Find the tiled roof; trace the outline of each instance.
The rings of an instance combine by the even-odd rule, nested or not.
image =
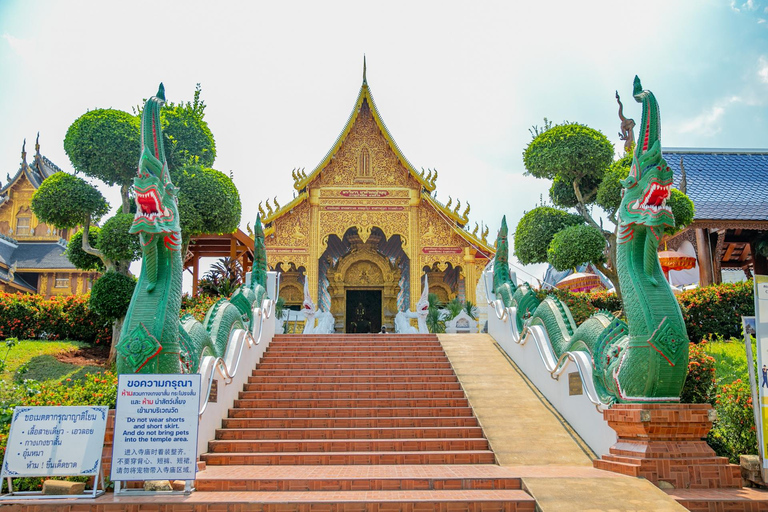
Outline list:
[[[67,258],[64,253],[65,249],[64,245],[58,243],[44,242],[18,242],[18,248],[13,252],[12,258],[19,269],[51,269],[74,270],[74,266]]]
[[[738,150],[671,148],[663,151],[663,155],[674,174],[674,186],[679,187],[681,178],[680,161],[682,156],[686,175],[687,193],[695,207],[695,220],[768,220],[768,150]]]

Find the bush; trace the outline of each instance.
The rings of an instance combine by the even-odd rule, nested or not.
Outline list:
[[[128,309],[136,283],[135,278],[113,271],[108,271],[99,278],[93,285],[90,303],[90,307],[97,313],[103,317],[112,320],[124,317]]]
[[[741,283],[728,283],[685,291],[677,296],[680,303],[690,340],[697,343],[713,335],[720,336],[724,338],[741,337],[742,324],[741,317],[754,315],[753,281],[749,280]]]
[[[92,344],[104,342],[110,343],[111,338],[111,327],[109,321],[92,311],[88,306],[89,295],[71,296],[59,296],[48,299],[39,295],[0,293],[0,339],[15,337],[21,339],[43,339],[52,340],[67,339],[78,340]]]
[[[681,402],[686,403],[713,403],[715,398],[716,384],[715,358],[707,354],[704,345],[694,343],[690,343],[689,352],[688,374],[681,395]]]
[[[181,315],[190,314],[195,318],[202,323],[207,312],[213,304],[214,304],[221,298],[216,296],[202,295],[202,294],[195,297],[186,294],[182,296],[181,309]]]
[[[717,411],[718,417],[709,435],[708,442],[715,450],[718,455],[728,457],[732,463],[738,463],[740,454],[757,454],[757,441],[750,387],[747,382],[738,379],[732,383],[722,385],[716,397],[715,407]]]

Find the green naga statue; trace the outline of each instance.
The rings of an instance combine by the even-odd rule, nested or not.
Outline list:
[[[143,256],[140,275],[126,315],[117,349],[117,373],[197,373],[201,359],[206,356],[223,357],[233,329],[253,330],[255,326],[254,306],[260,307],[266,296],[266,254],[260,217],[256,219],[254,261],[250,284],[239,287],[229,300],[221,299],[210,308],[202,324],[188,314],[180,319],[183,262],[181,252],[181,234],[177,201],[178,190],[171,181],[163,147],[163,138],[160,122],[160,110],[165,101],[164,88],[161,83],[158,93],[147,101],[142,114],[141,133],[141,152],[137,176],[134,180],[137,212],[129,233],[139,234]]]
[[[620,402],[678,402],[687,371],[689,341],[679,305],[664,277],[657,255],[658,245],[666,226],[674,226],[674,216],[666,204],[672,183],[672,173],[661,153],[659,108],[653,93],[642,88],[639,78],[635,77],[633,97],[642,104],[641,130],[629,177],[621,182],[623,189],[619,212],[619,230],[616,263],[622,293],[626,323],[607,312],[598,312],[577,327],[567,306],[551,295],[541,302],[527,284],[515,285],[510,278],[506,218],[502,222],[493,269],[494,292],[497,299],[511,313],[512,333],[521,339],[530,334],[547,337],[558,359],[568,352],[584,351],[592,361],[594,386],[603,403]]]

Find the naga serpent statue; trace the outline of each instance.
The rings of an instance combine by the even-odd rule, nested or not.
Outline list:
[[[661,153],[659,108],[653,93],[642,88],[639,78],[635,77],[633,95],[642,105],[641,131],[629,175],[622,183],[622,199],[620,204],[616,267],[622,292],[626,322],[606,312],[598,312],[577,327],[569,310],[563,302],[551,295],[541,302],[527,284],[515,285],[510,278],[506,219],[502,220],[493,271],[494,292],[497,299],[510,312],[513,333],[520,333],[519,338],[524,339],[531,332],[545,332],[557,357],[561,358],[568,352],[585,351],[591,360],[594,385],[602,402],[678,402],[687,372],[689,342],[679,305],[664,277],[657,254],[658,245],[666,226],[674,226],[673,214],[666,204],[672,182],[672,173]]]
[[[266,255],[261,221],[258,216],[255,225],[254,261],[250,284],[239,287],[228,300],[219,300],[208,311],[202,324],[190,315],[179,318],[181,305],[183,265],[181,251],[181,233],[177,200],[178,189],[172,184],[165,156],[159,112],[165,101],[164,88],[161,83],[157,94],[147,101],[142,113],[141,134],[141,152],[137,176],[134,180],[137,209],[130,233],[139,234],[142,252],[141,271],[125,318],[117,348],[117,373],[196,373],[204,356],[223,357],[233,328],[252,330],[255,319],[254,307],[260,307],[266,296]]]

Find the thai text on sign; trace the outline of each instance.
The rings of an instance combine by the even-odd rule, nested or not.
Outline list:
[[[198,410],[200,399],[200,374],[160,374],[142,375],[121,374],[118,379],[118,390],[111,476],[114,481],[171,479],[194,480],[197,463]]]
[[[100,465],[108,410],[106,406],[47,406],[43,407],[17,407],[14,412],[0,477],[97,475]]]

